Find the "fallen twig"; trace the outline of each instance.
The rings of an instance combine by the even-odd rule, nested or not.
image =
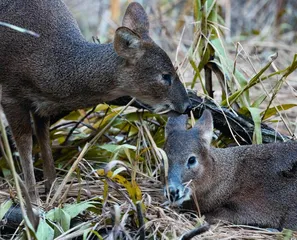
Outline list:
[[[205,232],[209,230],[210,226],[207,222],[206,224],[200,226],[186,233],[181,236],[180,240],[189,240],[196,236]]]

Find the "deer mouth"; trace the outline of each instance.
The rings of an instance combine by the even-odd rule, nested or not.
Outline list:
[[[163,115],[167,115],[169,117],[175,117],[180,115],[182,114],[178,112],[174,110],[174,109],[171,105],[167,104],[163,105],[161,105],[154,108],[156,109],[153,109],[153,112],[157,114]]]
[[[181,115],[181,113],[174,110],[171,110],[169,111],[165,114],[169,117],[176,117]]]
[[[190,200],[191,198],[191,193],[192,193],[190,188],[187,187],[183,189],[182,195],[178,198],[172,198],[172,196],[168,196],[166,189],[164,189],[164,195],[169,200],[165,202],[164,205],[176,206],[177,207],[181,206],[184,202]]]
[[[139,100],[136,100],[136,103],[141,107],[147,110],[160,115],[166,115],[170,117],[175,117],[180,115],[181,113],[178,112],[174,110],[170,104],[159,105],[155,106],[154,107],[148,104],[144,103]]]
[[[187,201],[191,199],[191,189],[189,188],[184,188],[183,195],[179,198],[177,199],[173,202],[171,202],[171,205],[176,206],[180,206],[186,201]]]
[[[135,100],[136,106],[136,107],[145,109],[151,112],[161,115],[166,115],[169,117],[177,117],[181,115],[182,114],[188,114],[188,110],[187,108],[186,112],[182,113],[180,111],[176,111],[172,105],[170,104],[164,104],[154,105],[150,105],[141,101],[137,99]]]

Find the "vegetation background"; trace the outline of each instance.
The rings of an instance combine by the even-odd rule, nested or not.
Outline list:
[[[44,217],[37,232],[31,233],[39,239],[72,239],[79,236],[84,239],[179,239],[183,234],[200,226],[203,222],[203,217],[198,213],[179,213],[174,209],[163,206],[164,202],[162,187],[162,159],[166,159],[161,149],[164,142],[164,128],[166,117],[128,107],[100,104],[94,109],[86,109],[73,112],[53,125],[51,131],[54,157],[59,176],[56,185],[57,191],[48,198],[43,197]],[[268,124],[283,134],[294,138],[296,130],[297,104],[296,94],[297,84],[296,74],[297,32],[297,2],[293,0],[167,0],[157,1],[139,0],[149,15],[151,26],[150,35],[170,56],[187,88],[196,90],[198,95],[211,100],[219,107],[223,106],[234,112],[239,112],[253,121],[254,125],[253,143],[262,143],[261,123]],[[90,42],[94,37],[103,43],[112,41],[114,32],[121,24],[121,20],[129,0],[65,0],[77,20],[84,35]],[[224,225],[211,226],[211,231],[195,237],[197,239],[291,239],[297,235],[291,231],[276,232],[244,226]],[[10,171],[4,161],[0,161],[2,174],[0,189],[0,220],[6,211],[17,200]],[[40,178],[40,191],[42,196],[41,162],[37,145],[34,149],[36,173]],[[235,141],[218,131],[214,145],[222,147]],[[213,71],[212,87],[210,89],[207,72],[214,63],[219,69],[219,73]],[[23,233],[22,228],[12,233],[0,236],[5,238],[20,237]]]

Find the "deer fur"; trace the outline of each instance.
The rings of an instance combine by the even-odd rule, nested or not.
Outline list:
[[[201,213],[205,215],[207,221],[214,222],[221,220],[234,223],[281,229],[286,228],[297,230],[297,142],[291,142],[253,145],[240,146],[221,149],[212,147],[211,144],[213,128],[213,120],[210,111],[206,110],[192,129],[187,130],[186,126],[188,117],[184,115],[169,119],[166,128],[166,136],[165,150],[167,154],[169,163],[168,178],[168,186],[164,188],[165,194],[172,203],[186,209],[198,210],[194,200],[196,198]],[[190,181],[192,181],[187,187],[186,184]]]
[[[140,102],[151,107],[154,112],[172,112],[180,114],[186,111],[190,106],[190,101],[183,85],[180,81],[168,56],[149,36],[149,24],[148,17],[141,5],[137,3],[131,3],[128,7],[124,16],[122,26],[116,30],[113,43],[105,44],[98,44],[87,42],[81,33],[75,20],[62,0],[0,0],[0,21],[28,29],[41,35],[38,38],[25,34],[0,25],[0,83],[2,87],[2,105],[12,131],[20,156],[25,182],[34,203],[39,198],[35,188],[36,183],[34,175],[32,156],[32,135],[31,116],[34,121],[35,132],[41,148],[41,154],[44,164],[45,187],[48,192],[56,176],[54,163],[51,151],[49,135],[49,119],[64,112],[92,106],[124,96],[133,96]]]

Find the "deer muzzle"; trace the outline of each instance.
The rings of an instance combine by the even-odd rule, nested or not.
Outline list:
[[[164,194],[165,196],[169,201],[172,205],[177,205],[177,206],[181,205],[184,201],[190,200],[191,193],[191,189],[187,187],[186,187],[180,183],[181,184],[175,183],[171,183],[168,187],[168,189],[166,185],[164,188]]]

